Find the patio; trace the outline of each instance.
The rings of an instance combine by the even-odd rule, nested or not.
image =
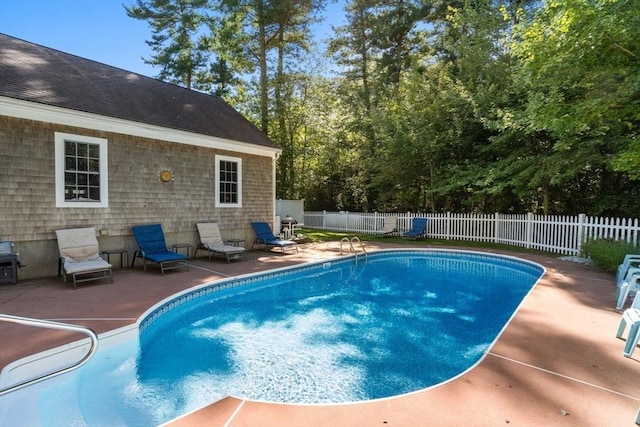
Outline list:
[[[430,389],[399,397],[355,404],[307,406],[258,403],[229,397],[168,424],[172,426],[402,426],[488,426],[503,425],[528,426],[633,426],[640,403],[640,349],[630,359],[622,356],[623,341],[614,337],[622,314],[615,311],[613,276],[599,272],[594,268],[545,256],[503,252],[539,263],[548,270],[484,360],[472,370],[452,381]],[[205,256],[193,260],[190,271],[174,270],[163,275],[154,267],[145,274],[141,267],[114,269],[114,284],[94,282],[79,285],[77,290],[57,277],[24,281],[12,286],[0,286],[0,313],[66,322],[87,326],[99,333],[134,323],[141,314],[158,301],[186,288],[221,278],[340,256],[338,241],[320,244],[308,243],[300,246],[300,253],[283,255],[258,251],[249,252],[243,261],[227,264],[222,258],[209,262]],[[22,357],[81,338],[76,335],[0,322],[0,368]],[[368,251],[401,246],[396,244],[366,242]]]

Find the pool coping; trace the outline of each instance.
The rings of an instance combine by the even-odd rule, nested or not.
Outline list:
[[[640,378],[640,352],[636,351],[632,358],[622,358],[623,341],[614,337],[621,316],[613,307],[614,288],[612,275],[599,272],[591,267],[560,260],[550,256],[526,254],[507,251],[473,251],[504,254],[542,264],[548,270],[496,344],[492,353],[472,372],[436,390],[384,402],[317,408],[302,406],[242,402],[232,398],[224,399],[175,421],[170,425],[218,425],[223,426],[270,425],[382,425],[384,420],[390,425],[495,425],[509,422],[513,425],[530,425],[537,424],[571,426],[632,425],[640,402],[633,380]],[[273,253],[250,252],[247,261],[225,265],[194,259],[195,271],[165,275],[124,269],[114,271],[116,286],[101,284],[80,287],[75,292],[57,278],[23,282],[11,287],[0,287],[0,311],[8,314],[51,319],[75,318],[81,323],[102,332],[131,323],[151,306],[184,287],[205,283],[212,278],[237,275],[241,272],[265,270],[312,260],[336,259],[340,257],[336,242],[301,245],[301,254],[283,256]],[[20,347],[4,348],[0,361],[9,356],[45,345],[37,335],[0,326],[0,333],[6,342],[20,342]],[[368,247],[403,248],[408,246],[367,241]]]

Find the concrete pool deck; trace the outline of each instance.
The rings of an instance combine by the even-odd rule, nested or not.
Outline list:
[[[622,356],[625,340],[614,338],[622,314],[614,308],[614,278],[591,267],[546,256],[499,251],[488,252],[507,254],[542,264],[547,271],[488,354],[475,368],[451,381],[429,389],[398,397],[354,404],[332,405],[289,405],[260,403],[229,397],[167,424],[171,426],[261,426],[494,426],[633,426],[640,404],[640,348],[629,359]],[[141,267],[114,269],[114,284],[98,281],[79,284],[77,290],[57,277],[22,281],[16,285],[0,286],[0,313],[66,322],[87,326],[100,333],[131,324],[152,305],[175,293],[193,286],[222,278],[340,256],[338,242],[301,245],[299,254],[282,255],[278,252],[251,251],[244,260],[230,263],[218,258],[210,262],[204,257],[193,260],[190,270],[171,270],[163,276],[154,266],[145,274]],[[79,335],[0,322],[0,368],[17,359],[81,338]],[[411,246],[365,241],[368,250]]]

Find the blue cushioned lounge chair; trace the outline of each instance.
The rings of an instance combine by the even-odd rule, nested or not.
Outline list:
[[[413,218],[412,223],[412,228],[408,231],[403,234],[404,238],[416,240],[417,239],[426,237],[427,218]]]
[[[273,247],[280,247],[284,254],[286,248],[295,248],[297,253],[299,252],[298,247],[296,242],[289,240],[280,240],[275,237],[270,226],[265,222],[253,222],[252,226],[256,235],[256,239],[252,245],[252,249],[256,243],[265,245],[265,251]]]
[[[132,267],[134,266],[137,257],[143,258],[144,272],[146,272],[147,262],[148,261],[160,264],[162,276],[165,272],[163,271],[183,267],[189,269],[188,260],[188,256],[168,250],[161,224],[150,224],[131,227],[139,249],[134,252]]]

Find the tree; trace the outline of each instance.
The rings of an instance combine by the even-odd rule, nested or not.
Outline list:
[[[566,212],[572,209],[587,210],[596,215],[616,212],[637,212],[640,201],[629,211],[627,199],[637,200],[640,195],[638,141],[640,126],[640,55],[637,42],[640,35],[640,18],[637,12],[640,2],[636,0],[557,0],[545,4],[531,24],[520,25],[512,50],[521,63],[516,78],[526,101],[516,112],[514,125],[530,136],[543,135],[548,142],[545,149],[537,156],[537,168],[544,164],[553,173],[546,178],[550,185],[563,190],[559,210]],[[576,199],[583,201],[582,206],[570,206],[569,202]]]
[[[309,52],[309,26],[314,20],[314,13],[324,5],[324,0],[296,0],[278,0],[275,4],[274,13],[275,17],[277,37],[276,46],[276,71],[273,81],[275,128],[270,133],[281,145],[283,150],[278,162],[278,181],[277,192],[280,197],[287,198],[293,198],[296,194],[295,187],[297,170],[295,160],[299,143],[301,126],[305,125],[301,120],[301,107],[306,103],[307,89],[307,78],[304,73],[287,63],[287,57],[297,64],[303,61],[302,56]]]
[[[210,5],[208,0],[138,0],[134,6],[124,6],[128,16],[137,19],[147,21],[152,30],[152,39],[146,42],[152,49],[155,54],[149,58],[143,59],[145,63],[162,68],[158,77],[162,80],[180,84],[191,90],[195,73],[207,66],[209,54],[206,39],[199,32],[206,19],[206,12]]]

